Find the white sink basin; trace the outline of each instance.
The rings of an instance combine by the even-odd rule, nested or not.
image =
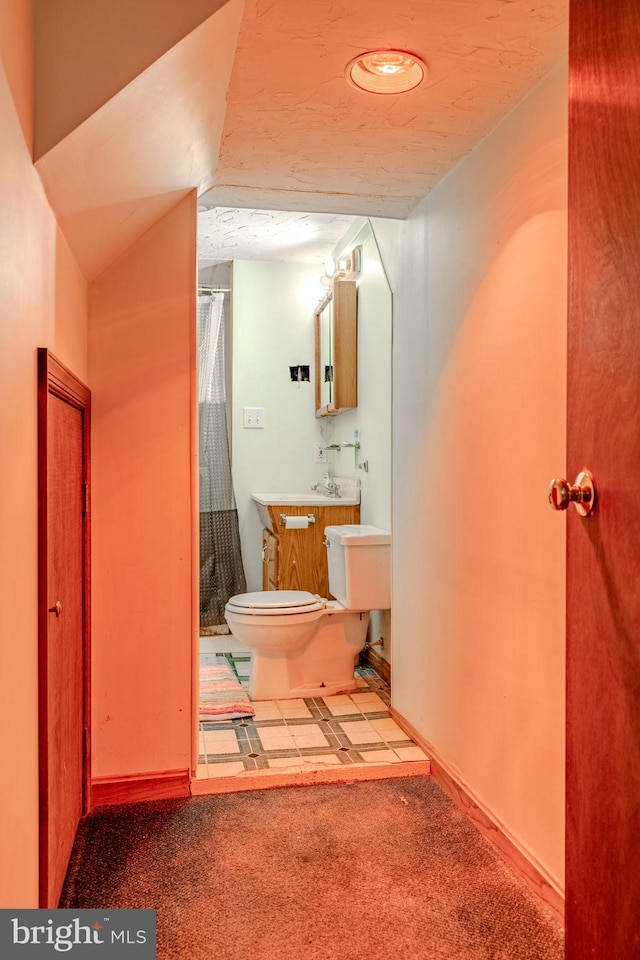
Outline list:
[[[360,503],[359,491],[348,489],[344,491],[344,496],[336,497],[330,497],[317,491],[312,490],[298,493],[284,493],[280,492],[270,493],[252,493],[252,498],[255,502],[266,506],[275,505],[310,506],[349,506]]]

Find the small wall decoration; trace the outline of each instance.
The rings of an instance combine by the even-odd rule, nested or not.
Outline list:
[[[310,365],[300,365],[289,366],[291,381],[294,382],[310,382]]]

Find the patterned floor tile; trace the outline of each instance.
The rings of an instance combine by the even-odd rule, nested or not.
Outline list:
[[[375,707],[368,707],[369,704],[374,704],[378,705],[378,709],[383,709],[384,707],[383,702],[377,692],[370,690],[367,692],[362,692],[360,693],[354,692],[351,696],[352,701],[356,704],[361,707],[365,704],[367,705],[367,709],[375,709]]]
[[[394,752],[397,754],[401,761],[423,761],[428,759],[427,755],[422,750],[422,749],[414,744],[414,745],[403,747],[394,747]]]
[[[255,758],[257,764],[260,765],[260,761],[271,758],[286,757],[292,758],[296,763],[300,758],[300,754],[296,748],[283,747],[282,749],[275,749],[267,751],[262,750],[260,756]]]
[[[302,757],[305,764],[324,766],[328,765],[331,766],[340,765],[340,760],[336,754],[332,753],[322,755],[320,754],[306,755]]]
[[[295,749],[295,742],[293,737],[287,727],[273,727],[259,730],[259,738],[264,750],[270,751],[272,750]]]
[[[204,729],[203,736],[205,743],[214,743],[226,741],[237,741],[237,736],[235,728],[231,725],[225,727],[221,727],[214,729]]]
[[[361,751],[361,756],[363,761],[369,763],[395,763],[400,762],[400,759],[394,751],[390,749]]]
[[[342,744],[338,736],[337,735],[326,730],[323,730],[323,734],[327,742],[328,746],[332,748],[333,750],[337,750]]]
[[[372,727],[382,736],[385,741],[410,741],[410,737],[402,730],[392,718],[386,718],[382,719],[372,719],[369,721]]]
[[[341,765],[398,763],[426,759],[421,749],[414,744],[389,714],[390,694],[388,685],[370,668],[357,667],[356,672],[356,688],[351,694],[272,701],[254,701],[255,717],[225,721],[210,720],[200,724],[198,778],[233,776],[249,771],[320,770]],[[240,648],[234,653],[223,652],[242,683],[246,684],[251,664],[250,654]]]
[[[325,736],[317,725],[309,724],[288,729],[293,730],[293,737],[296,747],[299,749],[310,747],[323,747],[328,746],[328,742]]]
[[[332,716],[337,717],[337,716],[356,715],[360,714],[362,709],[350,699],[346,703],[334,704],[326,704]]]
[[[281,720],[282,716],[274,701],[254,701],[252,705],[255,711],[254,718],[254,723],[263,720]]]
[[[209,762],[218,755],[241,754],[241,748],[235,737],[233,741],[222,741],[207,747],[207,755]]]
[[[228,777],[235,776],[245,771],[245,766],[243,762],[239,761],[237,762],[223,762],[215,764],[211,764],[208,769],[209,769],[209,778]]]
[[[303,699],[291,699],[293,700],[276,701],[276,706],[283,718],[288,719],[307,719],[311,717],[311,714]]]
[[[290,769],[293,765],[297,766],[301,766],[303,762],[299,755],[296,759],[280,757],[275,758],[268,756],[267,761],[268,767],[272,769]]]
[[[353,746],[352,742],[349,738],[345,733],[341,733],[335,736],[338,743],[338,749],[344,749],[349,750]]]
[[[341,722],[341,726],[344,733],[352,744],[382,743],[383,739],[379,732],[366,720],[346,722]]]

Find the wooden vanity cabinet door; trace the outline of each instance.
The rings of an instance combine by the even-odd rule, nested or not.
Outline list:
[[[324,526],[342,524],[356,524],[360,522],[360,505],[344,506],[338,504],[324,507],[294,506],[270,506],[269,510],[278,530],[277,537],[265,529],[263,533],[263,586],[265,590],[303,590],[330,599],[334,598],[329,592],[327,559],[324,537]],[[280,517],[282,513],[295,516],[305,516],[311,513],[315,516],[315,523],[304,529],[287,529],[280,524]],[[266,573],[272,549],[275,573]]]
[[[318,551],[316,541],[317,530],[313,528],[305,529],[285,529],[280,535],[280,557],[282,574],[280,589],[289,590],[302,590],[314,593],[318,592]]]

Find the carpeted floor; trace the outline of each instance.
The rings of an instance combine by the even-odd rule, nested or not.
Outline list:
[[[468,820],[429,777],[410,778],[270,790],[100,808],[81,823],[60,905],[67,908],[157,908],[158,960],[391,960],[558,960],[564,956],[561,925],[518,880]]]

